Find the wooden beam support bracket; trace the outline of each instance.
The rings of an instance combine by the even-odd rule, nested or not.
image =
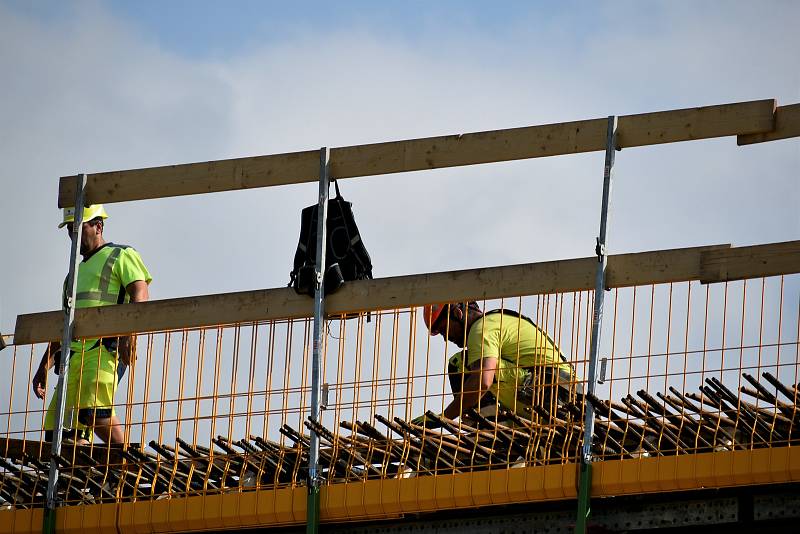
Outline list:
[[[739,146],[752,144],[791,138],[800,137],[800,104],[794,104],[786,106],[780,106],[776,110],[775,128],[770,132],[751,134],[737,135],[737,143]]]
[[[732,248],[725,250],[709,250],[701,253],[701,270],[700,281],[705,284],[710,283],[739,280],[757,277],[775,276],[800,272],[800,241],[791,241],[787,242]]]

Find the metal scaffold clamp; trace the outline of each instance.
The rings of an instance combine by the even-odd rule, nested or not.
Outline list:
[[[598,262],[601,262],[603,257],[606,255],[605,250],[605,244],[600,242],[600,237],[596,237],[596,244],[595,251],[597,258]]]

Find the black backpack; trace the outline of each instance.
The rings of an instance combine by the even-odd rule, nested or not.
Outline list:
[[[352,210],[352,204],[342,197],[339,190],[338,183],[334,181],[336,197],[328,200],[326,263],[324,273],[325,294],[329,295],[338,290],[345,281],[367,279],[372,279],[372,263],[358,230]],[[302,210],[300,235],[288,286],[293,287],[298,294],[314,295],[315,287],[314,270],[316,263],[318,203]]]

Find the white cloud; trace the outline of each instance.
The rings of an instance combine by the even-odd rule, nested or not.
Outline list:
[[[790,28],[799,13],[796,4],[772,4],[773,17],[763,17],[758,6],[728,4],[725,13],[692,4],[641,4],[609,5],[604,15],[611,24],[599,28],[575,15],[556,19],[543,33],[526,33],[523,19],[504,36],[467,35],[445,25],[413,42],[361,24],[357,30],[338,28],[328,33],[297,32],[296,37],[223,61],[186,60],[145,40],[130,25],[90,3],[62,22],[39,23],[0,6],[0,69],[5,73],[0,104],[3,171],[0,189],[0,221],[7,230],[2,261],[0,331],[10,331],[16,314],[56,308],[68,250],[64,234],[57,232],[56,177],[66,174],[139,167],[507,127],[769,97],[786,104],[800,100],[796,51],[800,42]],[[378,276],[591,255],[599,217],[602,153],[344,181],[344,195],[352,201]],[[796,239],[800,228],[797,212],[799,155],[797,140],[743,148],[728,139],[622,151],[618,156],[610,244],[613,252],[727,242],[742,244]],[[153,297],[159,298],[278,286],[286,282],[299,227],[299,209],[315,201],[315,185],[111,205],[108,238],[135,245],[154,273]],[[473,223],[467,230],[457,224],[461,208],[468,210]]]

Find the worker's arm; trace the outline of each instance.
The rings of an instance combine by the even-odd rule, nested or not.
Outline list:
[[[131,302],[144,302],[149,300],[149,291],[147,282],[143,280],[137,280],[127,285],[126,290],[129,296]]]
[[[118,339],[118,354],[121,362],[129,366],[135,358],[135,353],[134,349],[135,343],[135,336],[125,336]],[[143,280],[138,280],[130,283],[126,287],[126,291],[130,297],[130,301],[135,303],[140,302],[145,302],[149,300],[149,290],[147,282]]]
[[[443,415],[448,418],[453,419],[459,417],[467,410],[477,405],[481,398],[489,389],[494,381],[498,360],[492,357],[482,357],[480,369],[468,371],[465,375],[462,393],[454,393],[454,399],[444,410]]]
[[[38,368],[32,380],[33,391],[37,398],[42,399],[44,398],[45,392],[47,373],[53,366],[55,362],[55,355],[60,349],[62,345],[58,342],[50,342],[42,357]]]

